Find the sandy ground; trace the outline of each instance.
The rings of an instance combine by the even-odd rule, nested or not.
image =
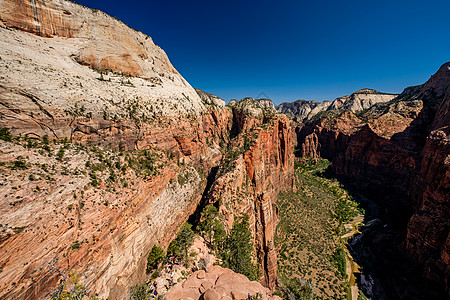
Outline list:
[[[359,266],[354,262],[352,257],[350,253],[346,247],[343,248],[346,254],[346,273],[349,280],[350,288],[350,299],[354,300],[358,299],[359,290],[356,281],[355,273],[359,273]],[[350,230],[349,232],[341,236],[342,239],[346,239],[351,237],[358,233],[358,227],[363,221],[364,216],[360,215],[353,219],[351,223],[345,225],[345,228]]]

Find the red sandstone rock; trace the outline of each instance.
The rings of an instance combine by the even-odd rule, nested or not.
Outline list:
[[[248,299],[248,296],[255,296],[259,294],[264,300],[279,300],[280,298],[276,296],[272,296],[269,290],[258,283],[249,281],[244,275],[235,273],[228,269],[225,269],[217,266],[207,268],[206,273],[203,271],[196,271],[187,279],[183,282],[176,285],[166,293],[166,300],[173,300],[183,299],[190,297],[195,300],[200,299],[212,299],[216,300],[225,299],[240,299],[244,300]],[[205,278],[200,280],[199,280],[197,275],[205,273]],[[215,281],[210,280],[206,278],[219,278]],[[189,281],[189,285],[185,283]],[[197,290],[199,294],[197,295]]]
[[[139,178],[127,168],[124,176],[130,187],[116,187],[116,191],[89,188],[89,176],[55,173],[54,184],[41,179],[28,180],[28,175],[40,173],[39,166],[35,165],[26,170],[1,174],[14,179],[1,187],[0,224],[27,229],[17,234],[12,234],[12,230],[0,235],[0,299],[37,299],[56,286],[60,278],[57,272],[49,269],[47,264],[55,259],[57,268],[75,270],[88,276],[90,290],[104,298],[123,299],[132,285],[145,281],[146,256],[154,244],[165,248],[174,237],[177,229],[196,209],[206,182],[199,174],[200,170],[207,174],[221,159],[219,141],[228,138],[231,127],[232,112],[217,98],[214,105],[204,106],[195,91],[175,70],[162,50],[147,36],[100,12],[89,9],[68,1],[0,1],[0,43],[3,51],[0,70],[10,75],[0,83],[0,127],[10,127],[12,134],[40,139],[47,134],[50,141],[67,139],[74,143],[99,145],[101,152],[108,148],[139,149],[151,149],[163,157],[173,156],[155,177]],[[89,157],[66,151],[67,161],[62,162],[17,145],[0,140],[0,160],[9,163],[21,154],[35,164],[48,164],[60,171],[64,165],[72,172],[76,166],[80,171]],[[76,60],[93,68],[113,69],[104,81],[99,80],[100,73],[80,64]],[[188,182],[181,186],[176,179],[188,170],[190,175]],[[17,195],[23,200],[15,206],[9,205]],[[78,240],[81,244],[78,250],[70,247]],[[177,165],[177,159],[190,164],[182,167]],[[16,192],[11,188],[17,185],[20,176],[21,186]],[[125,78],[120,73],[135,75]],[[36,192],[37,185],[42,191]]]
[[[277,195],[280,190],[293,187],[293,139],[289,120],[284,116],[278,115],[266,121],[262,126],[263,120],[252,120],[246,109],[242,109],[242,104],[238,103],[233,106],[234,116],[239,120],[237,131],[244,132],[248,131],[250,136],[254,136],[249,150],[237,158],[233,169],[218,176],[211,189],[210,196],[211,201],[223,200],[219,210],[224,217],[230,229],[234,221],[234,217],[243,212],[249,215],[250,225],[254,235],[257,258],[263,275],[261,282],[264,286],[274,289],[277,279],[276,275],[277,267],[277,255],[274,245],[274,235],[277,222],[277,213],[274,208]],[[244,142],[244,137],[235,140],[236,148],[241,146]]]
[[[450,199],[450,88],[448,88],[444,99],[433,123],[432,130],[428,137],[423,153],[420,174],[426,183],[425,191],[421,194],[415,195],[416,204],[417,208],[415,213],[410,220],[408,226],[408,231],[406,239],[406,248],[410,256],[424,266],[426,276],[435,281],[442,281],[445,277],[445,285],[448,293],[450,296],[450,235],[449,231],[450,225],[449,221],[450,211],[449,205]],[[436,78],[434,81],[442,81]]]
[[[414,213],[408,223],[405,247],[409,257],[423,267],[424,275],[433,280],[442,284],[450,295],[449,284],[449,248],[449,239],[450,159],[450,63],[446,63],[424,85],[406,89],[399,97],[399,101],[389,104],[381,109],[375,106],[362,115],[369,118],[366,125],[360,129],[356,120],[344,115],[344,124],[337,119],[321,121],[298,128],[299,144],[302,156],[316,158],[321,155],[333,161],[332,170],[338,175],[351,179],[354,184],[378,193],[388,190],[387,194],[395,194],[398,201],[383,203],[393,211],[412,209]]]

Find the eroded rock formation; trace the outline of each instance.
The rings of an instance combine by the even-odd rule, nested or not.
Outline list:
[[[450,236],[449,232],[450,226],[449,222],[450,210],[450,121],[450,64],[445,64],[439,71],[436,76],[432,78],[424,88],[431,85],[429,92],[439,97],[445,96],[440,104],[431,126],[431,131],[427,137],[425,146],[422,153],[419,177],[425,189],[414,195],[414,207],[415,211],[409,222],[405,246],[410,256],[424,266],[426,276],[436,281],[444,280],[448,296],[450,293]]]
[[[240,299],[245,300],[251,297],[258,297],[263,300],[277,300],[282,298],[272,295],[269,289],[265,288],[259,283],[250,280],[245,276],[219,266],[212,266],[202,270],[196,271],[185,280],[171,289],[166,294],[166,300],[172,300],[185,299],[189,298],[196,299],[214,300],[223,299]]]
[[[277,210],[275,204],[277,193],[283,189],[293,188],[293,137],[289,120],[283,116],[276,115],[273,109],[267,108],[252,99],[245,99],[233,105],[233,114],[236,120],[236,126],[235,131],[240,132],[240,136],[233,140],[230,151],[227,155],[234,155],[235,151],[242,153],[234,162],[229,163],[229,159],[226,154],[210,192],[210,201],[219,201],[219,209],[230,227],[233,223],[234,217],[243,212],[249,215],[251,227],[254,234],[257,257],[263,275],[262,283],[272,289],[274,288],[277,280],[276,272],[277,266],[276,252],[273,241],[277,220]]]
[[[449,177],[449,130],[450,122],[448,112],[450,100],[449,94],[450,80],[450,63],[446,63],[422,86],[407,88],[401,95],[389,102],[374,105],[356,117],[349,112],[345,112],[331,118],[324,118],[297,128],[300,154],[305,157],[325,157],[333,161],[331,169],[336,175],[351,181],[352,185],[373,195],[390,216],[390,221],[398,225],[405,241],[402,247],[412,260],[420,264],[426,277],[445,286],[448,295],[449,267],[449,202],[450,196],[448,187]]]
[[[273,289],[276,278],[276,253],[273,247],[273,231],[276,221],[276,211],[271,204],[278,189],[292,185],[292,141],[289,120],[276,114],[270,101],[264,100],[256,111],[239,111],[226,106],[222,99],[192,88],[176,71],[163,51],[146,35],[101,12],[67,1],[18,1],[8,0],[0,2],[0,71],[0,127],[8,127],[16,140],[0,142],[1,153],[0,222],[2,229],[0,236],[0,298],[33,299],[42,297],[62,279],[57,269],[64,273],[73,270],[87,276],[89,290],[103,298],[122,299],[128,292],[130,286],[145,279],[146,256],[154,244],[165,248],[175,236],[176,229],[195,211],[205,191],[208,174],[225,160],[226,150],[245,143],[247,148],[231,161],[229,172],[239,174],[236,184],[251,191],[245,211],[251,216],[258,257],[264,276],[262,282]],[[243,133],[255,133],[251,148],[245,139]],[[228,205],[240,202],[229,197],[230,191],[223,190]],[[222,210],[232,225],[232,211]],[[216,187],[211,194],[219,197]],[[143,166],[146,175],[138,174]]]
[[[382,93],[372,89],[362,89],[353,93],[353,94],[338,98],[331,102],[329,101],[318,102],[314,101],[298,100],[291,103],[282,103],[277,108],[278,111],[287,115],[298,122],[307,122],[311,120],[320,113],[327,112],[332,112],[348,110],[354,113],[368,109],[374,105],[380,103],[385,103],[390,101],[399,95]]]
[[[150,37],[140,32],[133,30],[120,21],[115,19],[100,11],[91,9],[69,1],[55,1],[29,0],[23,1],[8,0],[0,2],[0,19],[7,27],[16,28],[44,37],[53,37],[74,39],[70,44],[76,44],[77,49],[70,55],[81,64],[89,66],[95,69],[112,70],[130,75],[138,76],[143,75],[149,79],[154,78],[157,82],[160,74],[173,75],[177,80],[181,79],[177,72],[170,63],[166,55],[159,47],[155,45]]]
[[[65,137],[77,140],[90,139],[94,142],[98,140],[107,140],[116,146],[122,140],[132,148],[135,141],[144,135],[139,124],[142,120],[152,120],[157,122],[160,116],[179,116],[186,117],[206,108],[197,93],[175,70],[162,50],[152,42],[150,37],[131,29],[121,22],[101,12],[92,10],[68,1],[30,1],[1,1],[0,6],[0,18],[4,25],[0,29],[0,45],[2,52],[0,64],[1,76],[0,90],[1,112],[2,116],[0,126],[10,127],[13,134],[30,134],[40,138],[46,134],[52,138],[61,139]],[[77,58],[90,48],[94,48],[91,60],[96,63],[85,63]],[[126,71],[130,66],[131,58],[139,72]],[[41,27],[40,36],[32,33],[37,33],[34,25]],[[33,11],[39,16],[39,23],[33,18]],[[110,64],[102,63],[105,59],[116,62]],[[82,30],[75,29],[83,24],[86,28]],[[120,61],[123,56],[127,61]],[[128,74],[140,76],[125,76]]]

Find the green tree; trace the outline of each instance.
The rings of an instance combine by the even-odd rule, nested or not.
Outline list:
[[[251,280],[259,280],[259,268],[252,262],[253,258],[253,249],[252,236],[249,227],[249,219],[248,215],[243,214],[235,220],[230,234],[226,240],[223,258],[225,266],[238,273],[240,273],[246,276]]]
[[[201,220],[198,227],[200,232],[210,247],[214,246],[214,248],[221,248],[221,244],[222,244],[225,238],[226,234],[222,223],[220,220],[220,216],[217,209],[213,204],[208,204],[202,211],[201,216]]]
[[[335,265],[339,272],[342,277],[345,278],[347,277],[346,272],[346,256],[345,252],[341,246],[339,246],[334,253],[333,257],[334,259]]]
[[[48,135],[44,135],[42,138],[42,143],[46,145],[50,144],[49,143],[49,140]]]
[[[63,147],[61,147],[57,153],[56,156],[57,156],[57,160],[61,161],[63,158],[65,151]]]
[[[23,170],[28,168],[27,164],[24,157],[20,156],[18,156],[14,162],[13,160],[13,163],[11,167],[11,169],[16,170]]]
[[[6,127],[2,127],[1,129],[0,127],[0,139],[4,140],[5,141],[10,141],[12,140],[12,136],[10,132],[10,129]]]
[[[151,250],[148,256],[147,263],[147,274],[150,273],[151,270],[157,269],[159,264],[161,263],[164,258],[164,250],[161,248],[155,245],[154,245]]]
[[[293,295],[294,297],[292,298],[299,300],[311,300],[316,299],[314,290],[310,282],[309,281],[305,281],[298,278],[294,278],[290,280],[289,280],[286,285],[287,289],[287,296],[288,296],[290,300]]]
[[[90,292],[86,288],[86,281],[87,277],[85,275],[82,282],[81,277],[76,271],[72,271],[68,274],[60,273],[64,275],[59,285],[55,288],[54,292],[44,297],[44,299],[61,300],[84,300],[82,299],[98,300],[97,296],[89,296]]]
[[[227,237],[225,229],[222,223],[219,219],[215,219],[214,222],[213,228],[214,232],[214,239],[213,246],[216,252],[220,252],[225,250],[224,249]]]
[[[168,248],[167,252],[168,256],[169,254],[173,254],[176,256],[181,257],[186,260],[188,253],[188,251],[189,247],[193,244],[194,238],[195,235],[193,230],[192,229],[192,225],[188,223],[184,223],[179,232],[176,239],[171,242]]]
[[[50,152],[49,140],[48,135],[44,135],[42,138],[42,144],[43,144],[42,148],[47,151]]]
[[[130,288],[130,299],[133,300],[142,300],[153,299],[152,295],[151,294],[151,290],[149,286],[147,284],[143,283],[144,284],[135,285]]]

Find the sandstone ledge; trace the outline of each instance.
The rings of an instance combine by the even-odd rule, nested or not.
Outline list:
[[[269,290],[257,282],[251,281],[245,276],[219,266],[211,266],[204,270],[200,270],[195,272],[185,280],[176,285],[166,293],[166,300],[191,299],[203,299],[207,300],[232,299],[239,299],[246,300],[250,296],[260,295],[262,299],[273,300],[282,299],[277,296],[273,296]]]

